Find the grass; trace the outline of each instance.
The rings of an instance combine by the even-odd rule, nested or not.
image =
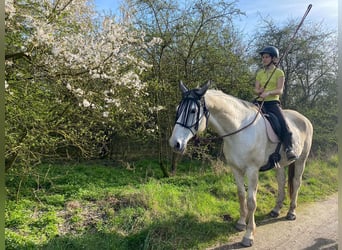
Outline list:
[[[6,249],[166,249],[202,249],[220,242],[227,242],[235,232],[234,225],[239,215],[236,188],[232,174],[216,162],[211,167],[195,161],[183,162],[178,166],[177,175],[169,178],[163,178],[158,162],[145,160],[130,164],[114,165],[99,162],[95,163],[68,165],[42,165],[30,171],[30,175],[22,175],[14,171],[7,174],[7,196],[5,218]],[[303,181],[298,200],[298,204],[319,200],[337,191],[337,155],[327,161],[319,160],[308,162]],[[260,174],[256,220],[262,220],[274,205],[277,187],[273,170]]]

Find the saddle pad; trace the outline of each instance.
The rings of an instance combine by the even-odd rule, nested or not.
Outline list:
[[[265,122],[267,135],[271,142],[276,143],[280,142],[279,138],[278,137],[274,131],[270,123],[264,116],[263,114],[262,116]]]

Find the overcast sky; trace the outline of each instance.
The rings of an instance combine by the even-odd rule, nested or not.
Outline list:
[[[243,33],[247,35],[252,33],[260,20],[260,16],[264,17],[269,17],[274,21],[282,24],[290,19],[298,19],[298,23],[304,14],[309,4],[313,5],[311,10],[305,22],[323,22],[323,25],[337,31],[338,15],[338,0],[272,0],[274,1],[266,0],[257,0],[253,1],[249,0],[241,0],[236,2],[236,7],[246,14],[235,20],[235,24],[239,26]],[[110,10],[114,12],[118,10],[121,0],[94,0],[97,10]]]

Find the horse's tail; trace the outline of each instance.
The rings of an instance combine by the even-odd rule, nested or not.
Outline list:
[[[293,193],[293,181],[295,173],[295,164],[294,162],[292,163],[288,166],[288,190],[290,199],[292,199]]]

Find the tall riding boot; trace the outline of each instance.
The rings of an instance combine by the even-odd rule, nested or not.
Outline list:
[[[284,139],[285,152],[286,154],[287,160],[291,161],[292,160],[296,160],[298,158],[294,151],[292,147],[292,133],[287,133],[287,134]]]

